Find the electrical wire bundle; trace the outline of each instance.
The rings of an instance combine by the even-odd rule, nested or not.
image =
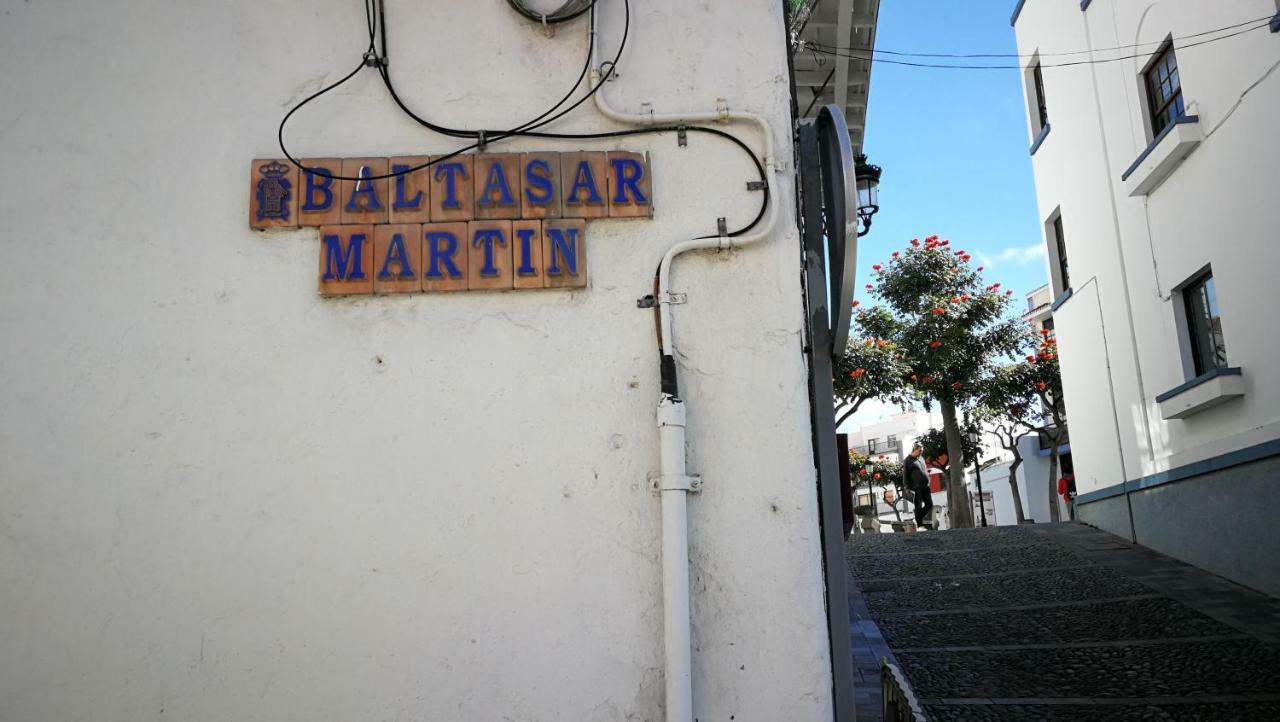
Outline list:
[[[950,69],[994,70],[1006,69],[1023,70],[1023,66],[1006,64],[949,64],[885,58],[886,54],[897,58],[947,58],[964,60],[997,58],[1020,59],[1059,57],[1134,50],[1143,46],[1160,46],[1164,41],[1160,41],[1086,50],[1055,52],[1040,52],[1033,55],[988,53],[955,54],[949,53],[929,53],[873,49],[843,48],[807,41],[803,42],[803,46],[815,53],[884,64],[923,68]],[[1179,45],[1179,50],[1213,43],[1269,26],[1273,15],[1171,39],[1180,41],[1193,39],[1228,31],[1234,31],[1222,35]],[[1148,57],[1149,52],[1138,52],[1134,54],[1041,64],[1041,68],[1050,68],[1102,64]]]
[[[282,154],[299,169],[322,177],[353,181],[386,179],[418,171],[462,154],[511,137],[531,137],[558,140],[599,139],[674,132],[705,133],[725,139],[735,144],[752,159],[761,181],[767,180],[763,162],[746,143],[728,132],[703,126],[667,125],[592,133],[554,133],[538,130],[572,112],[593,97],[614,73],[627,42],[630,28],[630,0],[623,0],[624,24],[622,37],[612,61],[607,61],[598,82],[582,97],[565,107],[588,74],[594,50],[594,33],[590,35],[586,59],[579,75],[570,89],[556,104],[536,117],[510,129],[498,130],[452,128],[431,122],[409,108],[396,91],[389,72],[384,0],[364,0],[369,43],[359,65],[344,77],[304,99],[286,113],[278,128],[278,140]],[[349,81],[366,67],[375,67],[395,104],[415,122],[432,131],[448,137],[475,140],[470,144],[401,171],[377,175],[355,177],[308,170],[287,150],[284,139],[284,128],[291,116],[309,103]],[[569,0],[559,9],[545,16],[527,8],[521,0],[508,0],[509,4],[523,16],[540,23],[563,23],[590,12],[594,25],[595,0]],[[770,199],[766,183],[761,206],[756,216],[747,225],[724,234],[732,237],[746,234],[764,217]]]

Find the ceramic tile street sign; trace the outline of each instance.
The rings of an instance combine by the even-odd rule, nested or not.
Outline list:
[[[599,218],[652,218],[653,212],[651,171],[649,154],[624,151],[458,154],[411,173],[407,170],[433,159],[427,156],[302,159],[303,171],[287,160],[257,159],[251,164],[249,226],[256,230],[320,228],[318,288],[321,295],[346,295],[586,287],[587,272],[586,221]],[[330,176],[358,177],[362,180],[339,180]],[[391,178],[375,178],[389,172],[402,174]]]

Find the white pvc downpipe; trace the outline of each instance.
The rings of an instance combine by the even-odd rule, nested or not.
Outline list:
[[[659,486],[662,518],[662,584],[664,607],[665,713],[668,722],[692,722],[693,716],[687,501],[690,488],[686,471],[685,438],[685,410],[683,401],[665,394],[658,406],[658,417],[661,471]]]
[[[687,500],[694,483],[686,470],[685,435],[686,414],[684,402],[672,394],[664,392],[657,408],[660,449],[660,475],[659,488],[662,512],[662,545],[665,677],[665,717],[668,722],[693,722],[692,671]],[[660,346],[663,356],[674,356],[670,294],[670,269],[675,257],[690,251],[705,249],[724,249],[754,243],[770,237],[777,220],[778,197],[773,177],[775,166],[773,131],[765,119],[753,113],[719,109],[707,112],[665,113],[627,113],[611,107],[602,88],[593,95],[598,110],[611,120],[634,125],[665,125],[743,122],[755,125],[763,136],[765,179],[769,200],[765,216],[757,229],[743,236],[696,239],[676,243],[664,255],[659,265],[657,297],[660,323]],[[599,43],[593,43],[590,87],[597,87],[601,81],[598,58]],[[593,12],[591,32],[595,37],[595,16]]]

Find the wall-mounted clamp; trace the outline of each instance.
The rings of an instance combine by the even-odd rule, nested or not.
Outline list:
[[[729,106],[727,100],[724,98],[716,98],[717,105],[716,109],[717,117],[717,122],[723,123],[727,123],[731,121]]]
[[[767,183],[764,181],[750,181],[746,183],[747,191],[762,191],[767,189]]]
[[[484,152],[487,146],[487,131],[482,129],[478,131],[477,142],[477,150],[482,153]]]
[[[702,492],[703,484],[701,476],[696,474],[691,475],[663,477],[659,474],[650,474],[648,478],[651,489],[655,492],[678,490],[694,493]]]
[[[666,292],[659,297],[651,294],[643,297],[637,300],[637,308],[644,309],[654,308],[661,303],[679,305],[687,302],[687,294],[682,292]]]
[[[686,126],[681,125],[677,127],[677,133],[678,145],[681,147],[686,147],[688,143]]]

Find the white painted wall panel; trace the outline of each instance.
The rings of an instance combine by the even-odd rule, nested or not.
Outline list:
[[[655,220],[592,222],[587,291],[320,300],[315,294],[316,232],[252,233],[246,229],[246,176],[251,158],[276,156],[275,128],[286,107],[356,66],[365,43],[360,3],[356,2],[4,3],[0,13],[0,141],[9,171],[0,178],[0,246],[9,260],[0,282],[0,371],[7,380],[0,404],[0,720],[657,720],[662,713],[658,506],[645,481],[656,462],[657,366],[651,313],[635,309],[664,250],[679,239],[751,218],[759,197],[742,189],[755,170],[729,145],[693,135],[684,150],[670,136],[570,143],[514,141],[502,149],[633,149],[653,153]],[[702,719],[822,719],[830,715],[830,678],[802,341],[803,319],[789,173],[779,177],[780,231],[758,248],[678,262],[674,281],[691,299],[675,313],[689,415],[690,469],[704,474],[707,490],[691,504],[696,707]],[[496,128],[527,120],[565,91],[585,53],[585,24],[562,27],[551,40],[499,3],[391,3],[391,67],[406,103],[441,123]],[[788,93],[779,4],[772,0],[696,5],[666,1],[632,4],[632,35],[611,95],[625,108],[713,110],[717,96],[772,119],[780,156],[789,162]],[[289,134],[298,155],[347,156],[442,152],[456,146],[404,118],[369,71],[299,115]],[[612,128],[588,104],[556,127],[584,131]],[[612,48],[621,24],[618,3],[602,3],[602,41]]]

